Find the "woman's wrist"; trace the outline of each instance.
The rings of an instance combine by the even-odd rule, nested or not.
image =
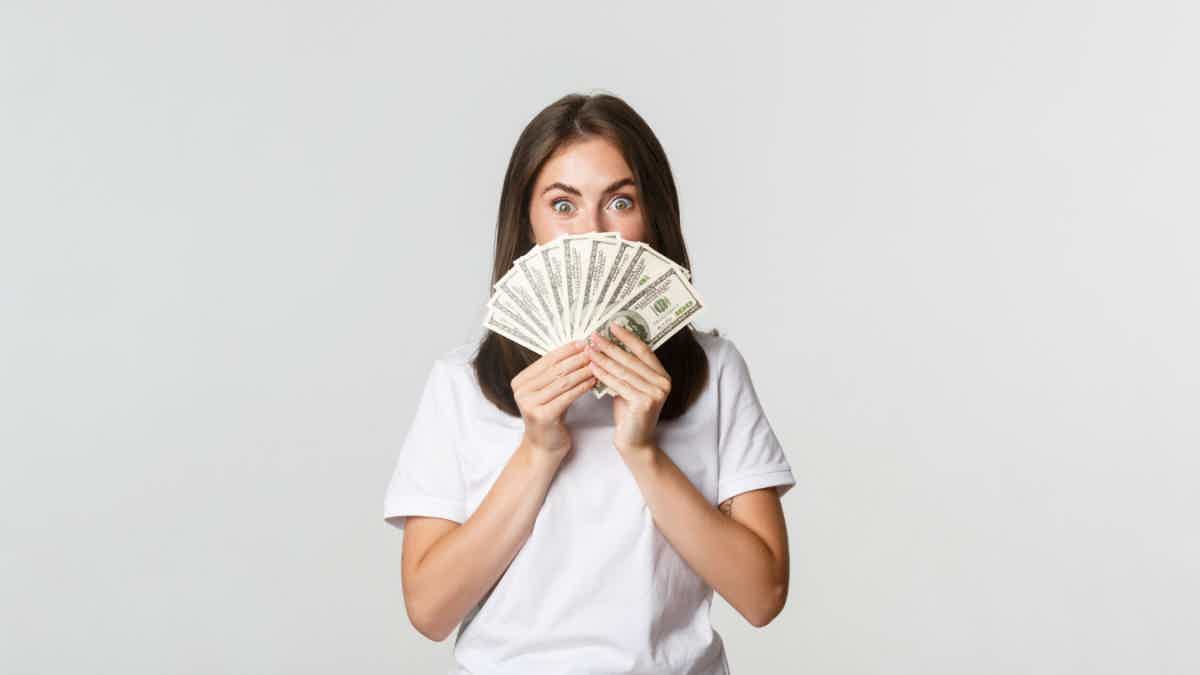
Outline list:
[[[629,444],[614,445],[622,456],[637,459],[653,459],[660,450],[656,443],[651,443]]]
[[[548,462],[556,464],[564,458],[569,448],[566,450],[547,448],[528,438],[523,436],[518,448],[518,452],[528,455],[531,459],[540,462]]]

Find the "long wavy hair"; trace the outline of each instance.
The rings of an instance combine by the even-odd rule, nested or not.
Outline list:
[[[604,137],[617,147],[632,170],[646,221],[646,244],[691,272],[690,264],[681,229],[677,191],[667,157],[650,127],[623,99],[609,94],[587,94],[571,93],[555,101],[538,113],[522,131],[512,152],[504,178],[498,212],[493,269],[487,295],[520,257],[536,245],[529,214],[532,187],[544,163],[562,144],[594,137]],[[484,396],[512,417],[521,415],[511,389],[511,379],[541,357],[535,352],[493,332],[486,330],[472,364]],[[709,372],[707,356],[688,325],[659,346],[654,352],[672,378],[671,391],[658,418],[668,420],[682,415],[702,391]]]

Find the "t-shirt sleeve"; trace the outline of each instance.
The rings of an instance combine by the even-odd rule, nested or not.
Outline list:
[[[408,515],[434,516],[462,523],[466,518],[466,494],[456,443],[454,416],[455,403],[447,365],[439,361],[434,364],[426,381],[413,419],[401,446],[395,468],[386,490],[384,520],[403,531]]]
[[[718,479],[717,504],[721,503],[735,495],[752,490],[775,486],[780,497],[787,493],[795,483],[791,467],[759,401],[745,360],[732,341],[726,338],[723,361],[718,372],[719,415],[718,428]]]

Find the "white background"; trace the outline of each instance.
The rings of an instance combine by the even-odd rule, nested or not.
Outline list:
[[[432,359],[475,335],[487,293],[501,178],[518,133],[535,112],[565,93],[599,89],[624,97],[658,133],[675,171],[696,284],[710,305],[696,326],[720,329],[740,346],[799,482],[785,500],[793,562],[789,605],[771,625],[755,630],[718,597],[713,612],[736,674],[1190,673],[1200,669],[1195,633],[1200,545],[1196,535],[1200,358],[1198,18],[1193,2],[859,2],[784,4],[514,3],[242,2],[3,3],[0,22],[0,671],[7,673],[439,673],[449,668],[452,641],[429,643],[407,623],[400,586],[401,536],[382,520],[383,491]]]

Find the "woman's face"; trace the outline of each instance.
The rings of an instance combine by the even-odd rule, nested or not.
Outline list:
[[[617,147],[603,137],[590,137],[560,146],[547,160],[535,180],[531,196],[529,219],[532,226],[535,243],[539,245],[549,242],[561,235],[595,232],[618,232],[624,240],[644,241],[646,231],[641,202],[631,171]]]

